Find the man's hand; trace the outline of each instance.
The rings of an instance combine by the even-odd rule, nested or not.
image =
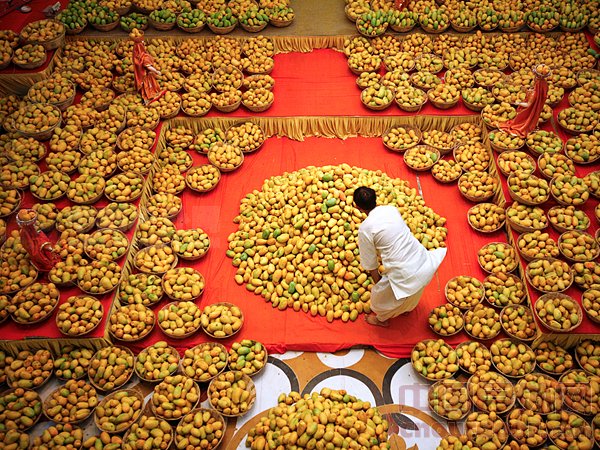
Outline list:
[[[162,75],[161,72],[151,65],[148,65],[147,68],[148,70],[157,76],[161,76]]]
[[[378,270],[376,269],[369,271],[370,274],[375,284],[381,280],[381,276]]]

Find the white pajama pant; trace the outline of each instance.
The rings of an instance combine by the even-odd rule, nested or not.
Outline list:
[[[371,310],[376,314],[379,321],[384,321],[395,317],[406,312],[412,311],[418,304],[425,288],[423,288],[414,294],[408,297],[400,299],[396,299],[388,278],[384,275],[379,282],[372,287],[370,300]]]

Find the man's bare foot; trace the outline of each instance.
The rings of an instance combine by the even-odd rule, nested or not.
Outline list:
[[[389,322],[388,320],[384,321],[379,321],[375,315],[365,315],[365,320],[368,324],[376,326],[384,327],[388,327],[389,326]]]

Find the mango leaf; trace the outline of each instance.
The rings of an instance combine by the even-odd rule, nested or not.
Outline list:
[[[399,413],[391,413],[391,415],[393,422],[403,429],[415,431],[419,430],[418,426],[408,417],[406,415]]]

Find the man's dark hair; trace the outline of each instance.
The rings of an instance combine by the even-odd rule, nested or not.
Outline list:
[[[377,206],[376,199],[376,193],[373,189],[363,186],[362,186],[355,189],[353,196],[354,203],[360,208],[366,211],[370,211]]]

